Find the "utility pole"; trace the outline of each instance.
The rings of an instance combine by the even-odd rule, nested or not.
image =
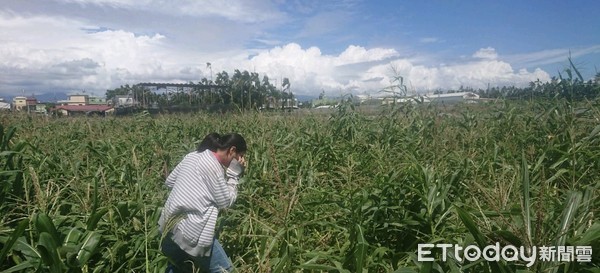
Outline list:
[[[207,69],[208,67],[210,71],[210,80],[209,85],[213,86],[213,79],[212,64],[209,62],[207,62],[206,65]],[[209,93],[209,101],[211,105],[213,102],[213,91],[211,86],[208,91]]]
[[[251,85],[250,90],[248,96],[248,105],[250,109],[252,108],[252,104],[251,99],[252,101],[251,93],[252,95],[252,90],[255,89],[255,82],[253,81],[251,81]]]

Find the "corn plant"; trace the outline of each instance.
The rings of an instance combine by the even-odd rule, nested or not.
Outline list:
[[[440,251],[433,251],[434,262],[422,262],[417,259],[417,244],[442,243],[485,246],[496,242],[518,246],[564,245],[568,246],[591,245],[595,253],[599,249],[598,194],[600,175],[600,101],[575,101],[555,99],[454,105],[400,103],[368,111],[347,101],[329,113],[235,113],[224,115],[198,114],[151,115],[144,113],[135,116],[98,118],[82,117],[55,118],[2,114],[0,132],[0,272],[164,272],[168,260],[160,253],[157,222],[168,191],[163,185],[165,178],[186,153],[194,150],[199,141],[209,132],[240,132],[248,142],[248,168],[235,205],[221,213],[218,224],[219,237],[239,272],[593,272],[599,262],[596,254],[589,263],[537,261],[531,268],[520,262],[459,261],[452,253],[443,258]]]

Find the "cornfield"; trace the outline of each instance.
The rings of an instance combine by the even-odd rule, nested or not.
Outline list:
[[[244,113],[220,115],[199,114],[90,118],[54,118],[0,113],[0,272],[164,272],[168,260],[160,254],[157,222],[168,193],[163,183],[170,170],[209,132],[240,132],[248,142],[248,169],[235,206],[221,213],[218,226],[220,239],[239,272],[598,272],[600,245],[599,197],[600,181],[600,100],[573,103],[562,100],[528,102],[510,101],[472,105],[398,104],[376,113],[366,112],[349,104],[343,104],[330,113]],[[592,262],[537,262],[529,268],[521,261],[459,261],[451,254],[433,250],[434,261],[417,261],[417,245],[427,243],[441,243],[484,246],[496,243],[518,246],[593,246]]]

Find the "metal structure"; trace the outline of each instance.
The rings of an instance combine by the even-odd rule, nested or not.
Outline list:
[[[151,83],[147,82],[149,83],[140,83],[135,85],[155,89],[172,89],[195,88],[207,90],[214,89],[222,88],[226,88],[228,86],[220,85],[208,85],[189,83]]]
[[[127,99],[132,99],[128,105],[123,104],[121,108],[144,109],[185,109],[189,111],[196,109],[209,107],[215,103],[214,99],[216,95],[229,87],[229,86],[212,84],[190,83],[172,83],[150,82],[144,82],[133,85],[145,92],[134,92],[127,95]],[[177,96],[181,94],[186,94],[188,103],[185,105],[180,104],[181,102],[173,104],[172,100],[173,96]],[[208,99],[202,103],[198,103],[197,99],[205,94]],[[166,96],[165,98],[161,99],[153,95]]]

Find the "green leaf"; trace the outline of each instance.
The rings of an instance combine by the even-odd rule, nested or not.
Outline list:
[[[593,130],[588,137],[588,138],[592,138],[599,134],[600,132],[600,125],[597,125]]]
[[[23,233],[28,225],[29,222],[28,219],[25,219],[20,222],[10,235],[9,239],[7,241],[0,252],[0,261],[4,261],[8,254],[8,253],[19,238]]]
[[[480,247],[485,247],[486,245],[486,241],[485,237],[480,231],[478,227],[475,223],[471,217],[466,211],[459,207],[454,206],[456,211],[457,211],[459,217],[467,229],[473,236],[475,240]]]
[[[484,248],[487,244],[485,236],[481,232],[471,217],[470,214],[463,210],[462,208],[455,206],[457,212],[459,217],[463,223],[467,228],[474,238],[480,248]],[[500,273],[509,272],[505,265],[497,262],[486,262],[491,268],[493,272],[498,272]]]
[[[523,245],[523,243],[519,237],[515,235],[511,232],[506,230],[500,230],[492,232],[510,243],[511,244],[518,247]]]
[[[98,250],[97,248],[100,243],[101,239],[101,235],[100,234],[95,232],[96,231],[88,231],[88,233],[77,255],[77,259],[78,259],[81,265],[85,265],[89,260],[96,252]]]
[[[312,270],[323,270],[330,271],[337,270],[337,268],[332,266],[319,264],[315,264],[305,263],[306,264],[301,264],[295,267],[297,267],[298,268]]]
[[[433,272],[433,261],[426,261],[425,263],[424,261],[419,272],[420,273],[428,273]]]
[[[564,169],[559,169],[552,177],[546,180],[546,183],[550,184],[551,183],[562,176],[563,174],[568,173],[568,170]]]
[[[6,270],[0,272],[1,273],[21,272],[32,272],[29,270],[26,271],[26,269],[33,268],[37,268],[38,266],[37,264],[29,260],[27,260]]]
[[[108,208],[101,208],[103,209],[95,210],[90,217],[87,222],[87,230],[91,231],[95,230],[100,219],[108,212]]]
[[[362,228],[359,224],[355,224],[355,234],[356,238],[354,238],[356,241],[355,249],[354,251],[355,269],[357,272],[361,272],[364,267],[364,262],[366,255],[368,244],[365,239],[364,236]]]
[[[568,234],[568,230],[573,222],[575,215],[580,203],[582,196],[581,192],[570,192],[569,194],[567,203],[562,213],[563,217],[561,221],[560,228],[560,233],[559,231],[560,236],[558,237],[556,245],[561,246],[565,244]]]
[[[121,219],[124,219],[122,220],[129,218],[130,214],[129,209],[128,202],[123,201],[119,201],[117,205],[117,210]]]
[[[52,235],[46,232],[42,232],[39,237],[39,241],[37,247],[41,254],[42,252],[42,259],[46,265],[50,267],[50,272],[58,272],[56,273],[62,272],[65,267],[59,255],[58,250],[58,246]]]
[[[78,245],[82,234],[83,234],[79,229],[75,228],[71,228],[71,229],[67,234],[64,240],[63,245],[64,246],[73,246]]]
[[[570,65],[576,73],[577,76],[580,82],[582,82],[584,81],[582,76],[581,74],[574,64],[572,60],[569,51],[569,55],[568,60]],[[571,75],[569,75],[570,77],[571,79]],[[571,71],[569,70],[568,70],[569,72]]]
[[[38,213],[35,218],[35,224],[37,229],[40,234],[44,232],[46,233],[53,238],[54,242],[58,242],[61,241],[60,238],[59,234],[55,226],[52,221],[48,216],[47,214],[43,213]]]
[[[523,151],[522,155],[521,170],[522,185],[523,211],[524,222],[526,230],[527,240],[527,246],[530,246],[532,242],[531,228],[530,193],[530,181],[527,161],[525,157],[525,153]]]
[[[396,270],[392,272],[394,273],[416,273],[418,272],[414,270],[406,267],[401,267],[403,268],[399,268]]]
[[[600,240],[600,223],[596,222],[588,229],[581,235],[580,235],[578,239],[571,243],[573,245],[591,245],[599,240]]]
[[[274,273],[285,272],[283,271],[285,267],[285,266],[289,264],[290,256],[289,258],[289,253],[286,251],[283,256],[279,259],[279,261],[273,270]]]
[[[13,248],[14,250],[19,251],[28,259],[31,259],[38,263],[42,262],[41,261],[41,255],[37,249],[28,243],[24,237],[19,237]]]

